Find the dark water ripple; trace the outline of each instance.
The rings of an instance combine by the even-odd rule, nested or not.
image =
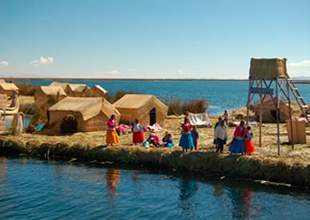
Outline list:
[[[308,219],[310,203],[310,194],[308,190],[295,190],[284,188],[267,187],[238,181],[200,181],[195,177],[181,174],[175,175],[165,174],[144,170],[135,170],[101,167],[91,167],[80,164],[74,165],[53,161],[44,161],[21,159],[10,159],[0,158],[0,219],[108,219],[242,219]]]

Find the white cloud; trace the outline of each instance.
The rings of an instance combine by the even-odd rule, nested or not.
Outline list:
[[[0,61],[0,66],[1,66],[5,67],[9,65],[9,62],[7,61]]]
[[[178,75],[185,75],[185,71],[182,69],[178,69],[177,72]]]
[[[303,61],[295,63],[288,63],[288,66],[295,67],[299,67],[310,66],[310,60],[306,60],[304,61]]]
[[[112,70],[110,71],[109,71],[105,74],[110,75],[119,75],[121,72],[117,70]]]
[[[41,56],[38,60],[33,60],[35,61],[30,62],[30,64],[37,65],[46,64],[50,64],[54,62],[54,58],[52,57],[45,58]]]

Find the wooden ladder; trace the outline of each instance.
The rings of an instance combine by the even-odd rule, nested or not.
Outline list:
[[[295,85],[291,79],[288,79],[287,81],[292,93],[301,109],[305,118],[306,118],[307,122],[310,123],[310,111],[309,107],[304,100],[304,99],[301,95],[298,89]]]

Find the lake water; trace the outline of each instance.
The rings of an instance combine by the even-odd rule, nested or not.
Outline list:
[[[136,92],[155,95],[159,99],[162,101],[173,99],[184,99],[188,100],[197,99],[204,99],[209,103],[209,107],[208,111],[211,116],[220,115],[224,112],[225,109],[229,111],[245,106],[247,102],[249,84],[248,80],[241,81],[223,80],[188,80],[183,81],[167,80],[168,81],[158,80],[149,81],[141,80],[76,80],[64,81],[58,80],[58,82],[65,82],[81,84],[85,84],[91,87],[98,84],[112,94],[120,90],[127,92]],[[297,87],[307,103],[310,103],[310,96],[306,96],[310,93],[310,84],[298,84]],[[48,80],[17,80],[14,82],[20,82],[41,85],[48,85],[54,81]]]
[[[309,219],[310,196],[309,189],[292,189],[284,187],[265,186],[252,183],[223,178],[222,180],[214,177],[204,178],[199,178],[193,174],[185,173],[170,172],[159,170],[124,168],[112,166],[75,164],[56,161],[46,161],[21,158],[17,159],[0,158],[0,219],[117,219],[260,219]]]

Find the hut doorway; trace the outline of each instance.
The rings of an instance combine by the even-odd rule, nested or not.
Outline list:
[[[150,114],[150,125],[152,125],[156,123],[156,108],[152,108],[154,109],[151,109]]]
[[[66,115],[68,116],[64,117],[60,126],[60,132],[61,134],[66,133],[72,133],[77,132],[77,121],[74,115]]]

